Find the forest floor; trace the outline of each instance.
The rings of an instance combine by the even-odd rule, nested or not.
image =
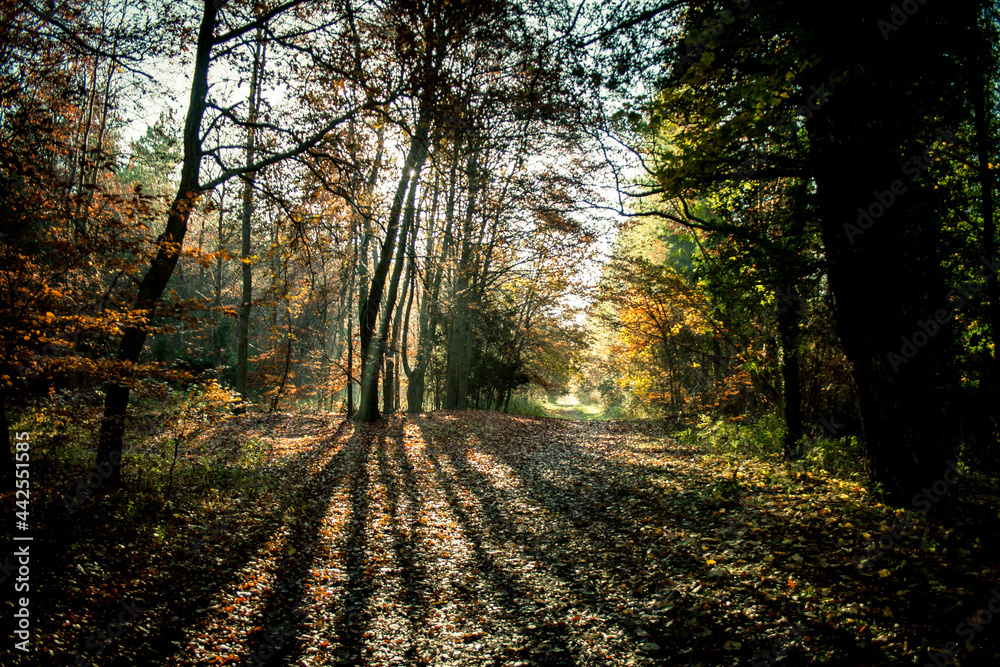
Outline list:
[[[956,491],[947,512],[933,512],[898,530],[895,545],[864,573],[855,561],[901,517],[871,500],[857,482],[832,479],[761,462],[741,462],[737,471],[726,460],[671,441],[649,423],[527,418],[479,412],[403,416],[361,429],[332,416],[243,416],[205,433],[201,446],[223,450],[253,439],[267,444],[266,476],[235,491],[214,490],[144,514],[123,498],[94,500],[54,522],[32,543],[33,639],[29,656],[14,651],[4,665],[339,665],[802,665],[934,664],[926,651],[961,642],[960,665],[995,665],[1000,651],[1000,624],[981,614],[978,625],[960,626],[1000,592],[1000,519],[995,488],[968,477]]]

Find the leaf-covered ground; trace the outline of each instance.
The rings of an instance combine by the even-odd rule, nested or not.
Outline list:
[[[234,447],[251,435],[271,446],[269,473],[276,482],[241,500],[209,493],[198,508],[179,509],[129,534],[116,532],[114,520],[80,510],[33,547],[49,554],[33,606],[37,633],[31,657],[14,655],[9,664],[182,665],[230,664],[309,665],[878,665],[931,663],[927,651],[962,644],[955,665],[994,665],[1000,655],[1000,623],[981,615],[971,634],[958,628],[999,589],[997,496],[980,481],[967,479],[947,508],[898,530],[893,545],[874,566],[860,572],[855,560],[900,518],[867,498],[860,486],[759,463],[742,463],[738,470],[636,423],[523,418],[469,411],[412,416],[361,429],[338,420],[303,416],[247,417],[210,437],[214,447]]]

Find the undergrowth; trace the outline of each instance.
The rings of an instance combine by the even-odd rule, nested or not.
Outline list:
[[[777,463],[784,461],[783,441],[786,433],[783,420],[775,414],[768,414],[749,424],[735,423],[725,418],[717,418],[704,414],[699,416],[697,422],[688,428],[675,432],[674,437],[686,444],[698,446],[708,453],[734,459],[754,458]],[[853,435],[836,439],[807,437],[802,440],[803,456],[799,463],[803,469],[843,479],[855,479],[864,475],[862,446],[858,438]]]
[[[161,382],[144,382],[133,390],[121,463],[125,492],[104,495],[109,463],[96,461],[96,444],[98,439],[103,403],[103,392],[62,390],[36,400],[12,415],[12,428],[30,434],[33,485],[46,491],[32,496],[35,521],[57,525],[72,515],[74,522],[86,515],[104,515],[124,528],[184,506],[196,511],[209,496],[254,496],[271,486],[275,477],[269,469],[270,446],[257,437],[248,437],[238,429],[226,429],[227,423],[241,407],[239,396],[211,380],[180,388]]]
[[[530,417],[546,417],[550,415],[542,403],[530,397],[514,395],[511,399],[507,407],[507,414]]]

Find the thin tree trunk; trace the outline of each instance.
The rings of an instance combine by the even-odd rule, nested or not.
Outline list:
[[[287,325],[286,343],[282,376],[270,406],[269,413],[273,413],[277,408],[288,378],[291,362],[293,347],[292,317],[290,309],[286,307]]]
[[[353,370],[354,362],[353,325],[354,319],[352,310],[353,306],[353,285],[354,277],[352,276],[349,286],[348,317],[347,326],[347,344],[348,348],[347,367],[346,418],[351,418],[354,413],[354,383]],[[357,237],[356,230],[352,230],[352,241],[353,245],[355,266],[357,267],[359,262]]]
[[[393,319],[392,330],[389,348],[392,354],[387,364],[386,380],[388,384],[383,390],[383,408],[386,413],[395,411],[399,403],[398,389],[399,385],[399,363],[395,360],[402,357],[399,350],[400,332],[400,326],[408,326],[409,318],[409,305],[405,308],[397,308]],[[406,268],[402,283],[402,293],[399,298],[400,303],[409,303],[408,296],[412,295],[410,288],[413,275],[414,259],[414,245],[419,229],[419,216],[415,209],[414,198],[417,180],[410,190],[405,217],[404,226],[410,229],[409,234],[410,242],[408,252],[403,247],[396,261],[405,261]]]
[[[413,410],[415,400],[411,393],[411,388],[416,374],[409,364],[408,359],[408,336],[413,302],[417,291],[416,271],[415,267],[411,270],[410,277],[412,283],[409,288],[409,296],[406,302],[404,321],[407,324],[403,327],[401,343],[400,360],[407,379],[407,412],[414,413],[420,413],[420,409]],[[422,403],[423,388],[420,387],[420,399]],[[415,264],[415,260],[411,256],[410,262]],[[422,304],[418,304],[418,310],[422,310]],[[422,299],[426,298],[425,294]]]
[[[381,163],[384,145],[384,130],[380,127],[378,131],[378,145],[373,166],[365,186],[364,195],[362,199],[366,208],[362,210],[360,216],[363,232],[359,250],[356,254],[357,267],[359,272],[358,293],[358,317],[360,332],[361,368],[359,374],[363,375],[366,360],[365,351],[368,340],[364,323],[367,319],[369,294],[371,287],[371,278],[369,273],[368,256],[368,243],[372,239],[371,224],[371,213],[368,203],[370,201]],[[376,308],[381,304],[376,304]]]
[[[445,264],[451,247],[456,185],[457,163],[453,158],[450,179],[449,192],[446,206],[445,217],[444,239],[437,264],[428,268],[430,292],[425,294],[420,305],[417,363],[412,373],[408,373],[407,401],[407,411],[411,413],[422,413],[425,397],[427,372],[431,361],[431,353],[438,323],[438,301]],[[436,217],[437,204],[439,193],[439,182],[436,178],[435,187],[432,220]],[[428,263],[433,253],[433,234],[428,232],[427,247]]]
[[[478,168],[477,153],[474,148],[468,160],[469,198],[463,226],[462,251],[453,289],[454,303],[451,328],[449,338],[449,350],[446,374],[444,408],[450,410],[466,408],[469,364],[470,342],[469,314],[472,261],[471,234],[478,190]]]
[[[985,257],[992,262],[997,260],[997,233],[995,215],[995,181],[990,168],[990,162],[994,153],[994,130],[991,126],[992,111],[989,107],[989,88],[991,84],[989,53],[989,44],[984,34],[983,43],[977,51],[979,63],[977,78],[973,79],[972,92],[978,164],[978,176],[981,193],[981,207],[983,222],[982,244]],[[986,279],[986,292],[988,304],[990,337],[993,343],[992,364],[987,385],[995,395],[1000,395],[1000,331],[1000,280],[995,272]]]
[[[326,409],[326,403],[328,399],[333,405],[333,394],[329,379],[329,357],[331,343],[329,333],[329,303],[328,280],[325,258],[321,254],[321,270],[323,283],[322,288],[322,306],[320,316],[320,344],[321,358],[318,376],[313,378],[313,382],[318,385],[317,396],[318,411],[323,413]],[[332,343],[332,348],[337,349],[340,330],[339,324],[333,336]],[[342,292],[338,301],[338,306],[342,304],[344,296]],[[339,354],[335,357],[339,359]]]
[[[133,309],[149,319],[176,266],[192,208],[201,194],[199,178],[202,153],[200,130],[205,111],[208,87],[207,78],[218,6],[213,2],[205,2],[197,42],[189,105],[183,137],[184,153],[177,193],[168,213],[165,230],[156,240],[157,253],[140,284]],[[125,429],[125,420],[130,390],[123,377],[123,381],[110,381],[106,388],[105,404],[96,457],[98,464],[109,460],[114,453],[121,454]],[[138,360],[148,332],[147,326],[132,326],[124,331],[116,356],[118,361],[128,365],[135,364]],[[100,489],[111,490],[121,487],[121,466],[111,466],[112,472]]]
[[[407,188],[416,188],[418,175],[428,152],[427,140],[429,122],[425,110],[421,114],[417,124],[389,216],[386,235],[382,245],[380,258],[371,282],[371,287],[365,303],[361,319],[361,333],[362,375],[360,405],[355,420],[361,422],[372,422],[379,418],[377,398],[378,390],[378,375],[384,350],[384,342],[387,334],[399,280],[398,271],[394,270],[378,340],[373,340],[378,313],[392,256]],[[405,251],[405,242],[399,248],[399,270]],[[405,240],[406,231],[404,226],[403,236]]]
[[[257,173],[251,172],[245,175],[241,215],[241,258],[242,290],[238,317],[237,340],[237,365],[236,390],[245,402],[249,399],[247,383],[249,350],[249,324],[252,304],[252,270],[251,239],[253,208],[253,188]],[[256,140],[256,130],[254,126],[258,116],[261,74],[264,58],[264,44],[262,40],[262,29],[257,30],[253,63],[251,74],[248,116],[248,132],[246,154],[246,165],[253,165]]]
[[[223,247],[225,199],[225,186],[223,186],[220,193],[218,224],[217,251],[213,281],[214,292],[212,310],[213,333],[212,337],[213,347],[213,361],[217,376],[222,363],[222,352],[221,335],[219,330],[221,318],[219,310],[221,305],[223,269]]]
[[[802,314],[799,308],[779,309],[777,321],[780,361],[783,388],[782,395],[782,407],[786,429],[783,446],[786,460],[801,457],[802,421],[799,340],[799,322]],[[793,295],[797,293],[793,288]]]

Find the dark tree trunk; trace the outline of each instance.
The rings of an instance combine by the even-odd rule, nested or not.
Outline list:
[[[241,264],[242,286],[240,305],[238,310],[237,363],[236,391],[240,394],[245,403],[248,399],[247,379],[248,375],[249,341],[249,324],[252,302],[251,236],[253,212],[253,190],[256,174],[252,172],[244,176],[244,189],[242,198],[241,221]],[[260,28],[258,29],[250,84],[250,97],[248,113],[248,131],[245,163],[249,166],[253,164],[256,139],[256,124],[259,102],[260,70],[263,65],[263,47]]]
[[[378,403],[378,374],[383,356],[385,339],[390,322],[405,253],[405,226],[402,241],[387,298],[378,340],[373,340],[381,301],[393,255],[393,248],[399,228],[404,198],[408,187],[416,189],[419,173],[427,154],[428,118],[422,113],[411,141],[403,171],[390,212],[386,235],[382,245],[380,259],[372,278],[370,290],[365,303],[361,319],[361,350],[363,358],[360,405],[354,420],[361,422],[373,422],[379,418]],[[408,210],[408,216],[412,222],[412,213]],[[412,206],[412,194],[408,207]]]
[[[397,308],[393,319],[392,330],[389,346],[389,354],[386,364],[386,372],[383,385],[383,412],[388,414],[396,411],[399,401],[398,393],[399,383],[399,365],[397,359],[401,357],[399,348],[400,338],[400,328],[405,326],[409,319],[410,309],[408,297],[412,295],[410,291],[410,284],[412,279],[413,257],[412,241],[418,232],[419,226],[419,218],[414,209],[414,198],[416,187],[416,180],[411,186],[404,226],[409,229],[408,236],[411,240],[408,253],[403,247],[397,257],[396,262],[405,262],[406,268],[402,283],[402,293],[399,298],[400,303],[407,303],[407,308]],[[405,355],[405,345],[402,354]]]
[[[782,398],[783,415],[786,428],[783,448],[786,459],[794,459],[800,457],[802,453],[800,443],[802,436],[801,384],[800,379],[799,324],[802,312],[796,307],[790,307],[783,304],[778,307],[777,323],[783,391]]]
[[[472,225],[475,213],[479,177],[476,151],[474,147],[469,157],[467,170],[469,182],[468,202],[462,229],[462,250],[453,288],[454,302],[449,340],[447,367],[445,379],[445,391],[444,406],[445,410],[466,409],[468,399],[467,393],[469,366],[471,350],[471,337],[469,317],[470,295],[472,280]]]
[[[984,28],[980,27],[978,31],[982,40],[977,51],[977,70],[972,81],[971,90],[974,114],[977,158],[977,169],[981,195],[981,210],[983,221],[982,246],[985,258],[995,262],[997,258],[997,233],[995,217],[995,178],[989,164],[995,154],[995,129],[992,125],[993,112],[989,91],[994,80],[992,76],[995,65],[989,57],[992,51]],[[996,418],[996,407],[1000,401],[1000,283],[997,273],[993,272],[986,280],[986,293],[988,305],[990,338],[993,344],[992,363],[983,389],[993,394],[994,418]]]
[[[216,2],[205,2],[197,43],[189,106],[183,135],[184,155],[177,193],[168,213],[166,227],[156,241],[157,253],[140,284],[133,310],[142,313],[148,319],[153,317],[156,304],[164,291],[177,263],[191,211],[201,194],[199,179],[202,151],[200,134],[202,121],[206,108],[207,80],[211,50],[213,46],[217,7]],[[97,453],[97,463],[108,461],[116,451],[119,457],[123,446],[126,414],[130,390],[125,378],[108,383]],[[148,331],[147,326],[131,326],[124,331],[117,353],[117,360],[128,366],[138,361]],[[111,473],[100,489],[104,491],[121,488],[121,466],[113,465]]]
[[[955,117],[942,86],[950,86],[956,75],[942,54],[958,48],[963,13],[922,5],[920,20],[912,21],[886,41],[877,26],[884,13],[878,5],[852,3],[847,7],[825,10],[816,31],[824,72],[851,72],[807,124],[830,287],[835,298],[838,332],[852,369],[871,478],[882,485],[894,501],[908,505],[914,493],[944,476],[956,442],[953,398],[959,386],[953,365],[955,330],[947,323],[934,325],[936,311],[955,312],[937,255],[943,226],[935,210],[932,173],[914,181],[900,169],[906,157],[917,155],[927,144],[941,142],[927,118]]]
[[[436,267],[431,267],[430,292],[424,294],[420,306],[417,363],[412,373],[408,373],[407,402],[407,411],[411,413],[422,413],[425,397],[427,372],[431,362],[431,353],[439,321],[439,299],[444,269],[452,245],[452,227],[454,215],[456,187],[456,162],[453,158],[450,177],[449,190],[445,212],[444,238]],[[433,254],[433,234],[428,233],[427,254],[428,260]],[[439,192],[437,178],[435,184],[433,211],[436,210]],[[436,407],[440,407],[440,401],[436,398]],[[456,157],[458,147],[456,143]]]
[[[218,223],[218,244],[213,281],[214,295],[213,299],[212,316],[213,327],[212,332],[213,354],[213,361],[216,375],[221,381],[220,370],[222,363],[222,345],[220,329],[221,316],[220,311],[222,296],[223,268],[223,249],[225,189],[223,185],[220,196]]]
[[[352,417],[354,413],[354,379],[353,374],[354,360],[353,329],[354,315],[352,311],[353,303],[353,283],[348,288],[352,296],[348,302],[347,340],[348,352],[347,360],[346,415],[348,419]],[[357,233],[352,234],[354,249],[354,256],[355,264],[357,267],[359,261],[357,241]]]

